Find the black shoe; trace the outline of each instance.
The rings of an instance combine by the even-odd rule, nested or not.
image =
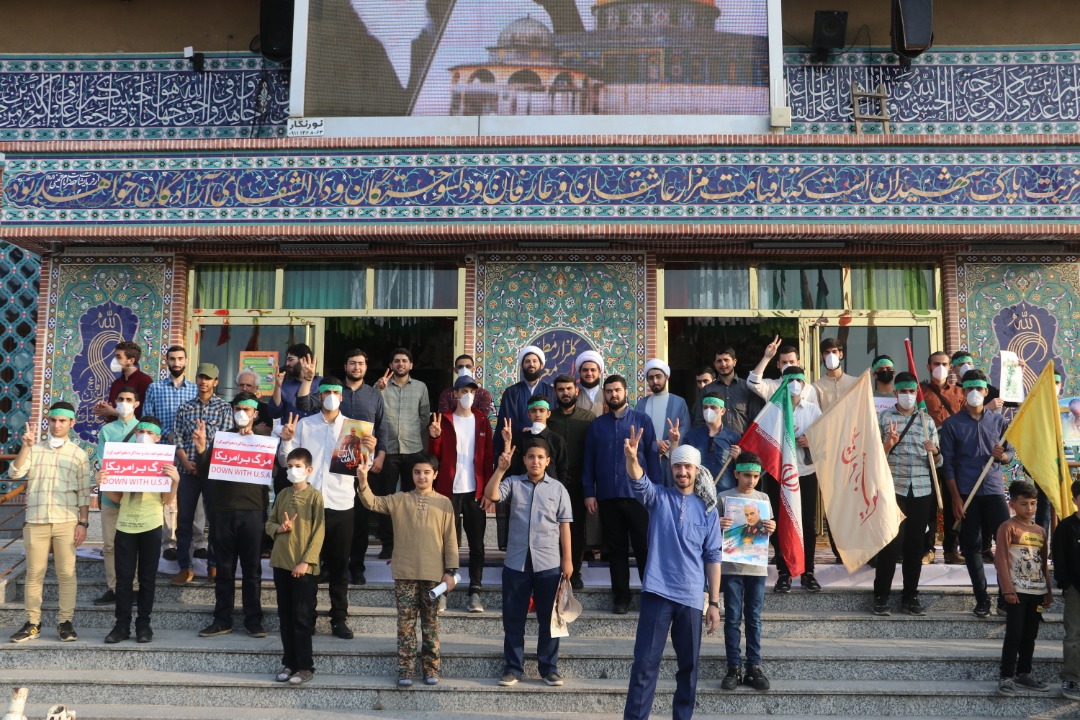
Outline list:
[[[245,626],[245,629],[249,636],[255,638],[263,638],[267,637],[267,632],[261,624]]]
[[[759,666],[751,666],[746,669],[743,679],[743,683],[752,686],[755,690],[764,691],[770,689],[770,684]]]
[[[729,665],[726,674],[721,683],[721,689],[726,690],[735,690],[742,680],[740,669],[737,665]]]
[[[117,624],[105,638],[104,641],[107,644],[114,644],[130,639],[130,629]]]
[[[915,616],[926,616],[926,609],[921,604],[918,595],[914,597],[906,600],[902,600],[901,605],[901,609],[904,613]]]
[[[27,622],[17,631],[10,637],[10,641],[14,643],[20,643],[40,638],[40,625]]]
[[[177,550],[174,548],[166,548],[163,552],[162,556],[163,560],[175,562],[178,558]]]
[[[208,559],[208,548],[198,548],[193,551],[193,558],[197,559],[201,559],[205,560]]]
[[[628,614],[629,610],[628,603],[622,602],[615,602],[612,609],[613,614],[618,615],[624,615]]]
[[[232,633],[233,631],[232,627],[216,621],[215,620],[212,624],[199,631],[198,635],[201,637],[213,637]]]
[[[319,574],[316,579],[316,585],[325,585],[329,583],[330,579],[330,575],[328,571],[322,570]]]
[[[102,595],[92,601],[93,605],[100,606],[115,604],[116,597],[114,591],[107,589]]]
[[[888,596],[875,596],[873,602],[872,611],[875,616],[890,616],[891,612],[888,600]]]
[[[354,634],[345,621],[339,621],[331,623],[332,634],[336,637],[345,640],[350,640],[354,638]]]
[[[991,603],[989,598],[985,598],[977,601],[975,608],[973,609],[973,613],[976,617],[985,618],[990,615],[991,607]]]
[[[366,585],[367,583],[366,576],[364,571],[357,571],[350,574],[350,584],[355,585]]]
[[[584,584],[580,573],[574,573],[571,577],[571,586],[573,590],[578,591],[584,589]]]
[[[791,579],[790,575],[784,574],[780,574],[774,586],[774,592],[783,594],[791,592]]]
[[[63,642],[75,641],[78,636],[74,629],[71,621],[65,621],[58,624],[57,629],[58,638]]]
[[[814,576],[814,574],[810,572],[806,572],[801,577],[801,585],[807,592],[816,593],[821,591],[821,586]]]
[[[994,553],[988,550],[981,553],[984,564],[994,564]]]
[[[384,544],[381,550],[378,555],[378,559],[387,560],[392,558],[393,550],[393,545],[388,545]]]
[[[152,642],[153,636],[153,630],[148,626],[136,628],[136,639],[138,643],[148,643]]]

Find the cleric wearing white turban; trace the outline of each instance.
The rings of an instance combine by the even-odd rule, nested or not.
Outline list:
[[[666,456],[672,445],[677,445],[681,436],[689,431],[691,423],[688,407],[684,399],[669,392],[668,385],[671,372],[670,366],[661,359],[654,358],[647,361],[645,367],[646,381],[651,394],[638,400],[635,410],[647,414],[652,420],[657,447],[652,450]],[[662,463],[663,475],[653,479],[669,487],[673,484],[670,466],[666,463]]]

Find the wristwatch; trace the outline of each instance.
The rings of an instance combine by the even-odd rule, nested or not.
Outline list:
[[[715,601],[709,600],[708,603],[709,606],[712,607],[719,609],[720,605],[719,601]]]
[[[78,525],[88,529],[89,523],[86,521],[80,521],[76,524]]]
[[[457,569],[444,569],[444,574],[452,577],[457,571]]]

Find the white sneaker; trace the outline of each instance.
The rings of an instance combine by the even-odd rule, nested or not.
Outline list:
[[[480,613],[484,612],[484,608],[481,603],[479,594],[474,592],[469,594],[468,598],[467,609],[469,613]]]

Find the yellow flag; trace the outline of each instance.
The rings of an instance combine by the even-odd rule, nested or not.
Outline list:
[[[1020,461],[1035,482],[1047,495],[1059,518],[1063,519],[1076,511],[1071,492],[1071,479],[1064,451],[1062,429],[1054,379],[1054,366],[1048,362],[1031,391],[1027,396],[1003,437],[1014,446]]]

